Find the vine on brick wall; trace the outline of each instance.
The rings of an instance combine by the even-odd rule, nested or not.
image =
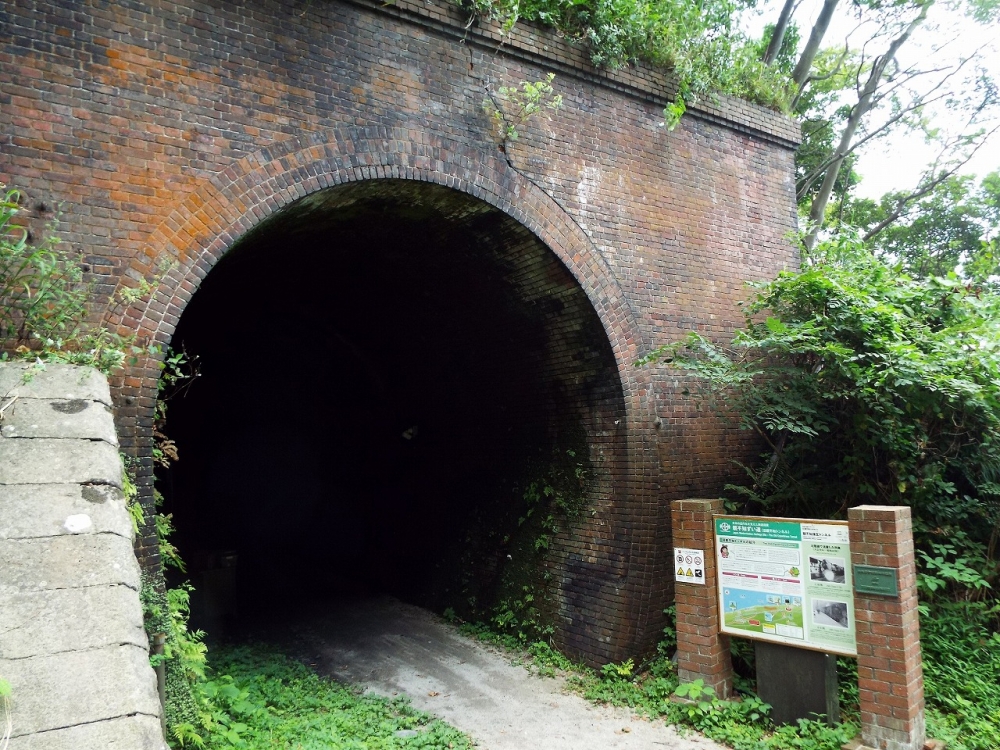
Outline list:
[[[110,327],[110,318],[116,312],[149,295],[157,281],[139,280],[134,287],[120,286],[102,315],[93,308],[93,285],[85,279],[86,266],[80,253],[58,240],[52,230],[37,238],[17,217],[25,212],[23,193],[0,184],[0,361],[13,357],[41,362],[47,361],[92,366],[107,375],[143,355],[158,353],[156,348],[138,346],[135,334],[121,334]],[[49,212],[47,205],[38,204],[37,212]],[[55,224],[57,214],[52,217],[50,228]]]
[[[519,129],[535,116],[546,109],[553,111],[562,107],[562,95],[555,94],[552,84],[556,76],[551,73],[543,80],[534,82],[524,81],[514,86],[501,86],[494,90],[490,85],[486,85],[486,98],[483,103],[483,107],[490,119],[500,150],[506,153],[511,142],[519,138]]]
[[[586,509],[594,472],[587,455],[586,437],[581,429],[577,434],[536,454],[511,462],[519,466],[495,502],[485,503],[469,523],[465,538],[458,541],[456,564],[444,566],[444,570],[453,571],[457,579],[440,582],[437,603],[449,618],[481,623],[494,632],[525,645],[540,640],[548,641],[554,633],[553,581],[545,563],[555,537],[569,528]]]

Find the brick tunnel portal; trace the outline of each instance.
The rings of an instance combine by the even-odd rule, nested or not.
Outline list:
[[[512,592],[536,588],[541,615],[559,628],[572,622],[579,595],[563,584],[567,568],[588,543],[598,510],[621,500],[625,455],[625,406],[617,365],[604,330],[586,294],[562,263],[537,237],[505,213],[466,194],[433,184],[397,180],[350,184],[313,193],[280,211],[243,237],[214,268],[183,313],[172,344],[198,360],[200,376],[169,400],[165,432],[179,448],[179,460],[157,474],[166,512],[174,514],[177,542],[196,586],[195,623],[220,631],[243,613],[351,592],[385,591],[411,602],[475,617]]]

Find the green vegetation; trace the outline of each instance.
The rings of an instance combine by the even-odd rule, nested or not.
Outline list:
[[[487,485],[497,489],[494,501],[478,503],[470,509],[464,536],[456,540],[425,603],[453,620],[489,622],[494,630],[516,638],[522,647],[534,641],[547,639],[552,633],[552,580],[545,563],[555,536],[572,527],[586,507],[594,471],[587,457],[586,437],[578,426],[564,425],[559,443],[542,450],[525,447],[525,455],[510,457],[501,465],[502,474]]]
[[[550,0],[457,0],[459,5],[477,15],[500,20],[508,30],[520,20],[555,28],[566,38],[586,46],[595,65],[614,68],[636,61],[644,61],[671,69],[678,83],[678,93],[664,114],[671,128],[685,112],[687,104],[718,92],[744,98],[775,109],[786,107],[787,78],[784,72],[764,64],[760,59],[758,43],[741,35],[734,23],[734,17],[746,4],[729,0],[711,0],[701,3],[672,0],[641,2],[634,0],[583,0],[566,4]]]
[[[122,488],[124,496],[126,509],[129,515],[134,532],[138,534],[145,521],[144,511],[138,498],[138,488],[135,483],[133,477],[132,465],[133,461],[131,457],[121,451],[119,455],[123,465],[122,478]]]
[[[833,727],[820,720],[800,721],[793,725],[777,727],[769,720],[770,707],[753,694],[753,680],[736,676],[741,699],[736,703],[716,700],[700,681],[681,685],[669,657],[677,645],[672,624],[666,628],[655,657],[637,669],[632,659],[593,670],[572,662],[545,641],[537,641],[525,647],[523,638],[482,625],[464,624],[460,629],[469,635],[521,654],[526,666],[542,676],[566,675],[570,688],[593,702],[629,708],[644,715],[695,729],[738,750],[836,750],[857,734],[859,717],[856,660],[839,658],[841,723]],[[969,605],[943,602],[924,607],[921,628],[924,662],[928,736],[944,740],[955,750],[984,750],[1000,746],[1000,636],[994,630],[997,611],[983,602]],[[752,673],[753,650],[745,648],[749,642],[733,638],[734,662],[739,672]]]
[[[165,590],[160,582],[144,574],[140,594],[143,607],[145,627],[151,643],[156,634],[165,635],[164,654],[150,656],[153,666],[163,665],[165,670],[166,703],[165,710],[169,739],[176,740],[182,746],[189,744],[199,747],[199,740],[209,738],[218,729],[216,713],[208,700],[198,700],[198,691],[207,679],[207,648],[203,642],[203,631],[189,631],[188,625],[191,585],[185,584]]]
[[[914,279],[870,255],[857,239],[843,234],[817,249],[800,273],[783,273],[774,281],[760,285],[745,310],[745,324],[727,348],[693,332],[682,342],[656,350],[645,361],[663,359],[694,376],[704,398],[735,417],[742,428],[754,431],[768,447],[759,465],[745,467],[749,481],[730,488],[742,500],[744,511],[803,517],[843,517],[847,506],[868,502],[911,506],[922,562],[924,594],[942,586],[955,597],[973,596],[993,586],[998,573],[997,549],[1000,527],[1000,298],[953,276]]]
[[[797,194],[801,214],[811,223],[804,243],[811,249],[822,228],[864,223],[866,240],[924,210],[927,200],[952,191],[956,174],[972,161],[983,143],[1000,129],[996,116],[1000,101],[988,62],[995,49],[939,43],[944,38],[976,37],[975,22],[987,29],[996,22],[997,4],[961,1],[945,4],[924,0],[889,3],[824,1],[821,12],[812,20],[807,42],[799,52],[799,31],[793,18],[800,4],[786,0],[779,22],[766,30],[762,44],[769,42],[764,58],[787,71],[793,87],[791,110],[802,122],[803,143],[796,157]],[[901,184],[879,202],[855,199],[854,192],[863,177],[856,172],[859,150],[889,137],[927,146],[927,167],[907,185]],[[849,13],[854,31],[846,38],[835,39],[833,48],[821,48],[839,4],[843,23]],[[909,150],[897,140],[894,150]]]
[[[520,492],[522,503],[515,525],[506,536],[505,548],[511,549],[511,558],[503,569],[492,597],[481,600],[478,607],[469,609],[470,618],[486,617],[497,632],[514,637],[523,647],[533,641],[548,639],[553,633],[550,591],[550,577],[544,566],[544,559],[556,534],[580,515],[586,503],[586,491],[592,472],[589,464],[578,451],[585,451],[585,447],[563,449],[554,446],[547,459],[530,461],[525,472],[527,479],[518,483],[514,493]],[[585,439],[580,436],[580,446],[585,446]]]
[[[552,85],[556,75],[549,73],[545,80],[536,82],[524,81],[518,86],[509,87],[503,86],[497,88],[495,92],[487,87],[487,97],[483,103],[483,108],[490,117],[499,144],[504,152],[510,143],[519,137],[519,128],[544,109],[556,110],[562,107],[562,96],[554,93]]]
[[[858,729],[856,721],[846,721],[832,728],[822,721],[801,721],[792,726],[775,727],[769,718],[770,707],[753,694],[748,684],[741,700],[734,702],[717,700],[700,680],[692,683],[680,684],[670,657],[676,643],[673,625],[668,626],[654,658],[638,668],[631,658],[620,664],[608,664],[599,670],[593,670],[573,662],[557,651],[546,641],[537,641],[525,647],[522,638],[481,625],[464,624],[460,627],[465,633],[523,655],[526,666],[542,676],[566,675],[569,687],[590,701],[628,708],[648,717],[662,719],[669,723],[694,728],[709,737],[739,750],[837,750],[856,735]],[[845,716],[856,717],[856,675],[852,687],[849,681],[841,693]]]
[[[0,677],[0,746],[3,746],[9,738],[13,728],[12,722],[10,698],[12,693],[12,689],[9,683]]]
[[[265,748],[336,748],[344,750],[389,750],[411,748],[429,750],[465,750],[473,748],[468,737],[444,723],[412,709],[404,699],[390,700],[360,695],[358,691],[321,677],[299,662],[262,645],[214,650],[210,668],[204,632],[189,630],[191,584],[187,582],[165,589],[161,580],[144,575],[140,593],[146,630],[151,642],[157,633],[165,636],[164,654],[150,656],[153,666],[164,665],[166,681],[165,713],[170,747],[212,750],[261,750]],[[184,573],[185,567],[176,548],[168,541],[173,526],[169,515],[157,513],[156,526],[163,563]]]
[[[121,306],[131,304],[152,292],[152,284],[143,280],[134,288],[120,288],[109,310],[102,315],[95,313],[92,284],[85,279],[83,258],[79,254],[50,234],[38,239],[24,226],[17,223],[16,216],[23,211],[20,192],[0,186],[0,361],[13,356],[40,362],[50,361],[93,366],[107,375],[121,367],[127,359],[147,352],[135,344],[135,335],[122,335],[109,329],[109,316]]]
[[[303,664],[263,646],[244,646],[239,648],[221,649],[213,654],[214,667],[210,675],[195,681],[193,695],[197,716],[196,723],[174,726],[174,737],[179,747],[204,748],[208,750],[263,750],[267,748],[284,748],[356,750],[467,750],[472,748],[471,739],[442,722],[413,709],[405,699],[386,699],[369,696],[320,676]]]
[[[79,263],[58,248],[53,240],[37,242],[27,228],[13,224],[19,210],[20,192],[10,189],[0,199],[0,299],[2,306],[3,329],[0,334],[14,346],[27,348],[58,347],[62,341],[78,338],[86,314],[87,290],[82,283],[82,273]]]
[[[1000,715],[1000,603],[996,591],[1000,566],[1000,298],[985,285],[962,279],[953,271],[944,276],[915,277],[874,256],[857,234],[842,233],[821,244],[804,261],[804,269],[755,286],[753,297],[745,307],[745,323],[727,347],[696,334],[651,353],[644,361],[664,361],[690,375],[690,384],[699,397],[756,435],[764,451],[757,461],[743,466],[747,480],[729,486],[731,507],[741,513],[843,519],[848,507],[864,503],[910,506],[914,515],[930,735],[948,739],[953,747],[975,750],[998,746],[997,720]]]
[[[868,247],[878,256],[891,262],[899,262],[906,273],[916,277],[945,276],[951,271],[959,269],[963,278],[982,284],[1000,271],[997,237],[1000,226],[1000,172],[992,172],[977,183],[972,176],[952,176],[942,181],[933,191],[918,199],[905,192],[891,192],[877,201],[869,199],[848,199],[841,210],[844,222],[859,227]]]
[[[924,659],[925,692],[928,705],[928,736],[944,740],[955,750],[985,750],[1000,747],[1000,635],[997,631],[998,606],[994,602],[940,601],[924,606],[921,618],[921,641]]]
[[[191,584],[187,582],[166,589],[161,578],[143,576],[141,595],[146,630],[151,642],[157,633],[165,636],[164,653],[150,657],[153,666],[164,665],[166,681],[166,719],[171,747],[211,750],[262,750],[266,748],[334,748],[345,750],[401,750],[408,748],[430,750],[467,750],[473,746],[468,737],[442,722],[412,709],[404,699],[389,700],[360,695],[358,691],[321,677],[302,664],[265,646],[214,649],[210,666],[204,632],[189,629]],[[163,359],[154,424],[154,463],[165,468],[180,457],[173,442],[162,432],[169,399],[185,390],[198,375],[197,361],[183,352],[167,351]],[[153,519],[163,565],[183,573],[187,570],[177,548],[169,541],[174,528],[171,515],[157,512]],[[154,490],[157,510],[163,497]]]

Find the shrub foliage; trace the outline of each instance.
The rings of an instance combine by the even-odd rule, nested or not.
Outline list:
[[[711,0],[694,4],[685,0],[575,0],[571,3],[551,0],[455,0],[458,4],[479,15],[501,20],[509,30],[519,19],[555,28],[561,35],[585,47],[596,66],[614,68],[637,61],[645,61],[671,70],[678,86],[676,97],[665,113],[668,125],[675,125],[689,104],[706,95],[722,93],[744,98],[778,110],[787,107],[788,76],[780,67],[767,66],[761,61],[759,43],[742,35],[736,27],[739,11],[752,4],[735,0]]]
[[[928,595],[944,588],[962,596],[982,590],[995,578],[1000,515],[1000,298],[955,276],[914,279],[870,255],[853,236],[839,236],[815,253],[800,273],[784,272],[772,281],[758,285],[744,309],[745,323],[727,347],[696,333],[650,354],[645,361],[664,360],[696,377],[699,392],[759,436],[766,449],[759,464],[746,466],[748,483],[733,488],[751,512],[810,517],[843,517],[848,507],[864,503],[909,505],[913,510],[925,573],[938,579],[924,588]],[[955,566],[961,559],[969,570]]]
[[[955,275],[912,278],[899,267],[873,257],[855,235],[844,233],[829,240],[806,259],[800,272],[783,272],[774,281],[758,284],[744,307],[745,321],[727,346],[696,333],[651,353],[642,362],[665,361],[689,375],[695,393],[757,435],[763,450],[758,461],[745,465],[746,482],[730,486],[734,506],[750,514],[829,518],[845,517],[847,508],[860,504],[909,505],[914,519],[930,731],[962,749],[1000,746],[996,728],[1000,716],[998,606],[995,590],[1000,536],[1000,298],[988,286],[969,283]]]

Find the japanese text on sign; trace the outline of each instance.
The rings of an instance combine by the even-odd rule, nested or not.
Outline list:
[[[721,629],[723,633],[852,656],[856,654],[855,629],[847,522],[715,516],[715,552],[717,563]]]

